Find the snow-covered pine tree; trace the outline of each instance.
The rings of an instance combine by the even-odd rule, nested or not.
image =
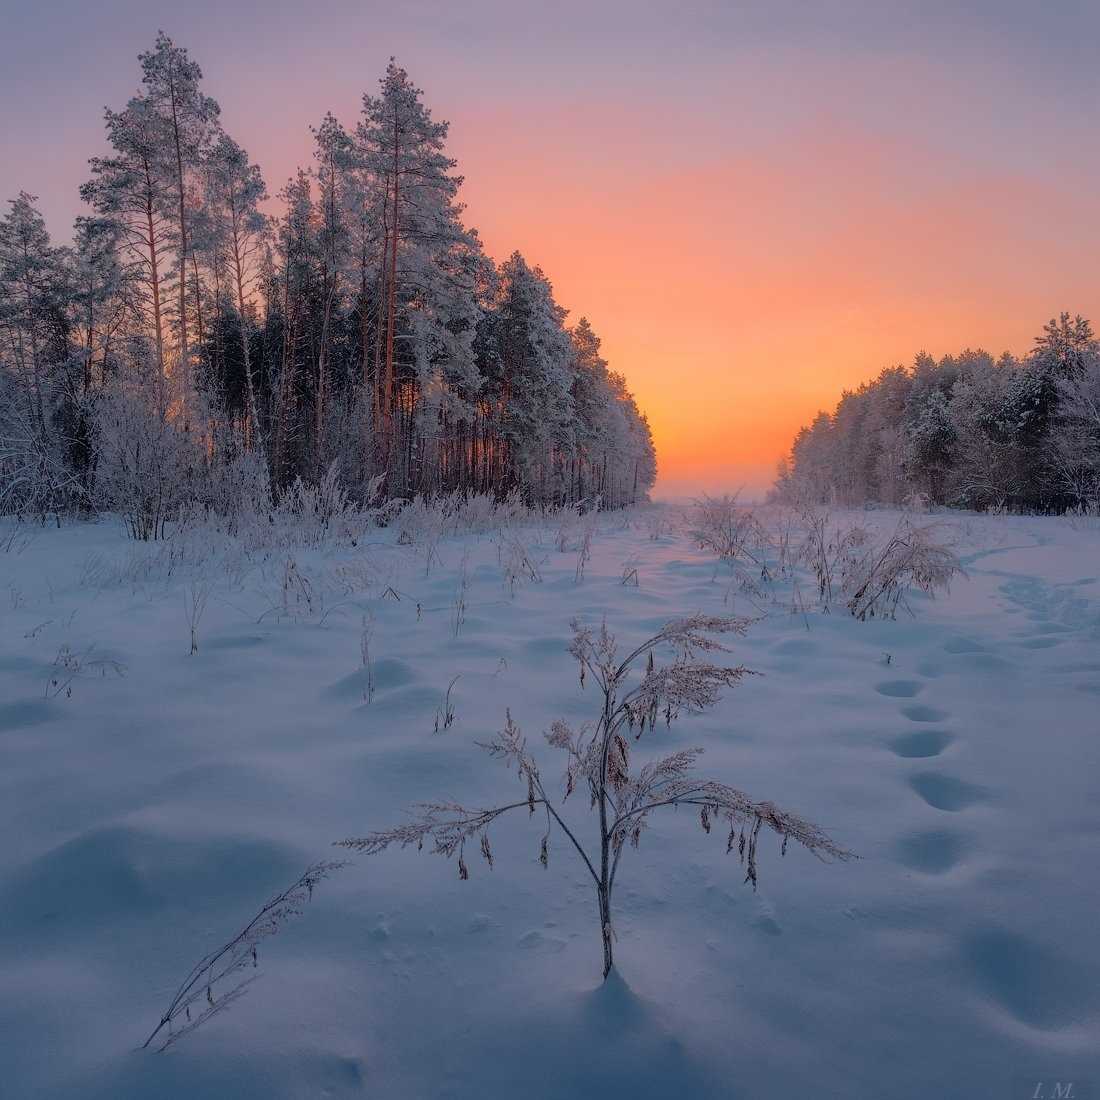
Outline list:
[[[356,140],[372,198],[370,207],[382,213],[379,315],[373,350],[375,389],[373,408],[381,468],[387,471],[393,492],[416,486],[425,480],[421,434],[447,426],[447,414],[464,413],[479,388],[472,346],[480,311],[478,292],[487,277],[479,239],[461,223],[462,206],[456,198],[462,179],[453,173],[457,163],[445,153],[448,123],[434,120],[405,70],[391,58],[377,96],[365,96]],[[419,407],[426,388],[436,393],[429,416],[422,416]],[[457,404],[449,407],[439,399],[444,393]]]
[[[140,58],[143,88],[120,110],[105,113],[109,151],[92,159],[90,178],[81,191],[94,214],[78,223],[75,251],[58,250],[67,285],[58,295],[59,357],[76,365],[62,418],[71,436],[66,471],[90,486],[95,457],[89,452],[88,407],[107,388],[112,402],[149,402],[145,421],[133,407],[113,419],[119,429],[144,432],[159,423],[202,438],[205,476],[242,445],[267,459],[276,494],[300,476],[313,482],[336,461],[345,486],[366,493],[380,472],[390,496],[469,490],[503,494],[519,489],[532,503],[584,498],[609,506],[643,498],[656,477],[652,435],[622,377],[608,370],[590,328],[571,338],[546,276],[517,255],[496,270],[475,232],[464,224],[455,162],[446,152],[447,123],[436,121],[404,70],[391,60],[376,96],[367,95],[353,136],[329,113],[314,133],[317,156],[314,173],[300,172],[277,197],[282,209],[269,221],[260,213],[266,194],[259,170],[220,126],[218,104],[203,91],[200,67],[163,32]]]
[[[57,516],[74,502],[81,486],[73,465],[71,411],[64,408],[76,389],[70,376],[68,304],[72,296],[67,252],[53,247],[35,197],[22,191],[0,222],[0,511],[33,514],[43,521],[51,514]]]
[[[499,289],[488,330],[488,347],[482,369],[492,418],[486,425],[494,438],[491,483],[497,486],[528,486],[543,500],[560,495],[562,458],[573,453],[573,345],[563,323],[567,312],[555,301],[551,284],[539,268],[532,268],[517,251],[501,266]]]

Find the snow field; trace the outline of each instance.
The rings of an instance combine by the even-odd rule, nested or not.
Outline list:
[[[1021,1073],[1099,1080],[1100,950],[1096,940],[1100,673],[1100,530],[1049,518],[948,518],[968,573],[946,597],[912,599],[915,617],[858,623],[842,612],[791,614],[782,591],[729,657],[758,671],[711,712],[653,732],[634,747],[640,757],[702,745],[701,771],[818,822],[862,860],[833,866],[762,837],[757,894],[719,837],[682,810],[654,818],[638,852],[626,853],[616,895],[617,979],[601,988],[595,899],[580,863],[555,835],[546,871],[536,861],[544,823],[523,816],[492,830],[495,870],[468,855],[470,882],[426,851],[354,859],[259,953],[261,979],[246,997],[162,1056],[136,1052],[191,963],[229,937],[312,861],[341,856],[332,841],[396,823],[410,802],[447,797],[488,806],[519,791],[514,777],[477,749],[512,712],[551,777],[563,764],[540,736],[556,717],[578,724],[596,716],[567,650],[573,616],[637,642],[687,612],[758,614],[727,572],[676,529],[616,515],[601,517],[580,579],[581,532],[531,526],[441,540],[431,555],[380,530],[364,545],[243,553],[227,539],[135,546],[111,521],[44,530],[0,559],[0,1038],[6,1095],[55,1097],[570,1096],[1004,1096]],[[542,579],[508,568],[517,539]],[[192,656],[188,608],[205,593]],[[575,795],[569,820],[586,829],[585,803]],[[438,722],[450,683],[453,724]]]

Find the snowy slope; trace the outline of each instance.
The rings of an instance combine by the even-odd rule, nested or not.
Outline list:
[[[705,772],[820,823],[863,859],[831,866],[764,840],[755,895],[719,835],[704,836],[695,815],[669,812],[625,860],[617,896],[617,978],[602,987],[595,901],[580,864],[555,840],[547,870],[538,865],[539,818],[494,830],[495,870],[472,858],[470,882],[428,852],[361,857],[320,888],[306,912],[260,949],[260,979],[247,996],[162,1055],[137,1051],[190,964],[231,935],[312,861],[339,856],[331,841],[397,823],[411,801],[451,797],[482,805],[521,795],[512,776],[474,746],[500,728],[509,707],[551,773],[560,762],[540,737],[555,717],[581,723],[597,705],[566,651],[571,617],[607,624],[628,643],[687,612],[755,613],[718,565],[677,532],[650,539],[646,523],[603,517],[583,579],[576,550],[557,551],[553,528],[519,533],[543,579],[505,580],[499,538],[491,533],[442,541],[435,559],[381,531],[370,544],[245,556],[231,545],[134,546],[111,521],[44,530],[0,558],[0,1087],[3,1097],[572,1097],[579,1096],[848,1097],[1009,1096],[1030,1075],[1100,1082],[1100,944],[1094,932],[1100,894],[1100,530],[1055,519],[958,517],[951,520],[969,575],[946,598],[913,600],[915,618],[859,623],[841,613],[792,615],[772,605],[732,656],[764,674],[742,683],[716,710],[657,733],[648,751],[703,745]],[[185,604],[210,588],[192,656]],[[453,678],[454,725],[433,733],[442,698]],[[367,616],[374,692],[369,703],[361,645]],[[288,556],[305,582],[282,597]]]

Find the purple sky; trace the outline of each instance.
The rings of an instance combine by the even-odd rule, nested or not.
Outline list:
[[[666,489],[765,479],[796,427],[847,387],[924,348],[939,355],[968,344],[1023,352],[1045,318],[1059,309],[1098,313],[1096,183],[1100,154],[1093,134],[1100,90],[1100,3],[673,3],[465,3],[103,2],[2,2],[0,48],[0,193],[35,192],[56,236],[67,235],[89,156],[102,151],[102,106],[120,107],[140,83],[136,56],[162,27],[200,61],[227,128],[262,166],[272,192],[310,155],[308,126],[329,110],[353,125],[362,91],[373,89],[390,53],[399,56],[439,116],[452,120],[451,148],[467,178],[469,217],[498,259],[517,246],[546,269],[564,306],[589,315],[614,366],[625,372],[654,423]]]

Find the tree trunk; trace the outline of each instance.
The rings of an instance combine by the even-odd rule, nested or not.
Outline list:
[[[231,212],[234,271],[236,285],[239,322],[248,407],[248,414],[250,426],[249,441],[250,446],[262,445],[258,412],[250,360],[250,342],[246,323],[245,304],[243,285],[243,263],[241,251],[237,212],[234,204]]]
[[[610,903],[608,889],[602,883],[597,889],[601,930],[603,957],[603,978],[606,980],[614,966],[612,932],[610,916]]]
[[[387,315],[385,386],[383,396],[383,416],[385,424],[385,445],[388,456],[392,443],[393,410],[395,369],[394,362],[394,348],[396,305],[396,280],[397,246],[399,228],[398,213],[399,191],[399,126],[395,104],[394,117],[393,195]]]
[[[184,176],[175,81],[173,73],[169,79],[174,147],[177,169],[178,201],[178,213],[180,237],[179,323],[180,329],[181,400],[184,414],[184,430],[188,431],[190,427],[190,365],[187,330],[186,305],[187,244]]]
[[[601,843],[600,877],[597,887],[604,963],[603,974],[605,981],[613,967],[612,929],[610,915],[611,874],[611,839],[608,828],[607,811],[608,798],[607,785],[608,759],[612,725],[613,706],[611,688],[605,688],[604,712],[602,721],[603,739],[598,793]]]
[[[145,166],[148,188],[146,192],[145,211],[147,219],[150,260],[150,278],[153,306],[158,369],[162,380],[165,374],[163,326],[158,263],[151,183],[148,162]]]

